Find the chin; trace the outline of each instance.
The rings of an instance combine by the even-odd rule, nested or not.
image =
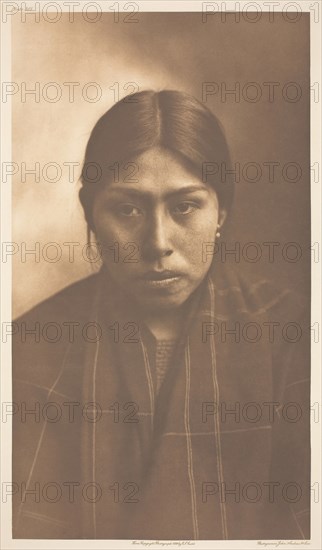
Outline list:
[[[187,301],[191,294],[182,296],[178,295],[164,296],[165,297],[157,296],[153,296],[149,295],[142,299],[142,295],[135,300],[141,308],[148,310],[154,310],[165,311],[178,308],[184,304]]]

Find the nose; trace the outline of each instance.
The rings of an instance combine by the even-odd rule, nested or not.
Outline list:
[[[147,224],[144,240],[142,247],[142,253],[145,260],[153,261],[163,257],[170,256],[173,252],[173,248],[170,241],[170,220],[161,212],[156,212],[151,217]]]

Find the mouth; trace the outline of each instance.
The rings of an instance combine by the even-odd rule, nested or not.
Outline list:
[[[174,278],[181,276],[181,273],[170,270],[163,270],[161,271],[153,270],[145,273],[142,277],[144,280],[153,281],[159,281],[166,280]]]
[[[158,288],[164,288],[172,285],[178,282],[182,276],[181,273],[170,270],[166,270],[158,271],[155,270],[147,272],[142,276],[140,278],[145,284],[151,287]]]

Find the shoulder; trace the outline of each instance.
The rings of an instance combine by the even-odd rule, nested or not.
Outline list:
[[[92,306],[99,279],[99,274],[95,274],[70,285],[39,304],[15,320],[12,327],[12,356],[13,378],[26,380],[30,383],[40,384],[44,387],[52,385],[67,354],[74,356],[74,363],[78,364],[81,359],[83,346],[82,331],[86,323],[93,321],[91,317]],[[13,384],[16,395],[17,384]]]
[[[297,292],[293,289],[281,286],[278,282],[267,278],[261,278],[257,279],[248,277],[242,273],[230,267],[223,266],[214,277],[217,296],[221,302],[225,302],[226,308],[230,311],[232,315],[241,314],[247,314],[251,317],[266,317],[283,321],[291,321],[304,320],[309,323],[310,313],[310,297]]]
[[[262,353],[270,358],[269,362],[272,373],[274,388],[274,395],[281,396],[287,387],[302,388],[299,382],[309,382],[310,370],[310,344],[311,338],[310,315],[310,292],[304,295],[268,279],[253,280],[230,268],[217,273],[215,292],[219,311],[223,314],[221,318],[226,323],[230,321],[234,326],[238,325],[242,335],[246,334],[245,341],[250,343],[249,351],[254,352],[254,340],[262,345]],[[248,339],[255,337],[253,341]]]
[[[98,273],[71,284],[40,303],[22,315],[13,322],[19,325],[23,323],[40,322],[47,322],[70,317],[75,319],[80,316],[88,315],[90,306],[98,283],[99,274]]]

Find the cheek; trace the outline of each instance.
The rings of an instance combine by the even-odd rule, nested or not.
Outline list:
[[[131,240],[129,232],[124,229],[121,225],[117,224],[111,219],[106,215],[102,216],[98,215],[94,217],[94,224],[95,226],[97,239],[103,243],[119,242],[119,244],[123,243],[123,244]]]
[[[176,245],[178,251],[183,253],[188,259],[190,264],[196,265],[199,263],[201,272],[206,265],[202,259],[202,252],[206,242],[214,244],[217,227],[217,221],[218,217],[216,213],[211,216],[204,217],[194,224],[194,228],[184,229],[177,233],[177,240]]]
[[[124,280],[136,271],[139,260],[139,247],[134,239],[133,231],[126,230],[105,214],[104,216],[94,215],[95,234],[96,240],[99,244],[103,261],[108,268],[110,273],[120,280]]]

